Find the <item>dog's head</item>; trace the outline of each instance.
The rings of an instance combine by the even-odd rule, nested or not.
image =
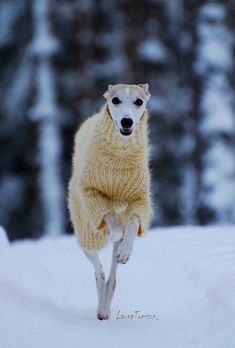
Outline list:
[[[106,98],[109,111],[112,118],[119,130],[120,134],[127,137],[131,135],[134,130],[137,126],[141,118],[144,113],[146,108],[146,104],[150,97],[149,86],[148,84],[131,85],[121,84],[115,85],[109,85],[108,90],[104,93],[104,97]]]

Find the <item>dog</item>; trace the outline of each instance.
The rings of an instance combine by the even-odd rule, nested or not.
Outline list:
[[[110,317],[110,307],[116,284],[116,275],[118,264],[125,264],[129,260],[136,236],[142,236],[147,231],[152,215],[152,210],[150,190],[149,154],[148,131],[148,115],[146,107],[150,94],[148,84],[131,85],[119,84],[108,86],[108,90],[103,95],[106,101],[100,112],[90,117],[84,122],[76,133],[73,158],[73,170],[68,189],[68,206],[72,223],[83,251],[94,267],[98,294],[97,319],[106,320]],[[105,275],[97,252],[106,246],[108,242],[113,243],[111,270],[107,282],[105,280]]]

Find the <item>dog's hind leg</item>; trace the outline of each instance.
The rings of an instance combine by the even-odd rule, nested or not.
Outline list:
[[[110,307],[111,303],[114,293],[116,285],[116,276],[117,268],[118,264],[116,259],[116,255],[120,241],[118,241],[113,243],[112,261],[111,266],[110,273],[107,283],[106,281],[105,292],[102,303],[101,307],[101,311],[105,317],[104,319],[108,319],[110,315]]]
[[[101,310],[103,301],[104,300],[105,290],[105,274],[98,256],[98,252],[96,251],[83,249],[83,251],[94,267],[95,271],[96,284],[98,296],[97,318],[101,320],[103,319],[107,319],[104,314]]]

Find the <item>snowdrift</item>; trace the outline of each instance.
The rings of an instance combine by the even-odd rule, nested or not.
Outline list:
[[[189,228],[178,227],[165,229],[153,229],[147,236],[136,240],[132,257],[128,264],[118,266],[117,287],[112,307],[112,318],[108,321],[97,321],[96,316],[96,293],[94,273],[93,269],[79,248],[74,236],[44,238],[38,241],[25,241],[9,244],[4,236],[4,231],[0,229],[0,348],[40,348],[107,347],[143,347],[148,348],[219,347],[234,348],[235,336],[235,227]],[[101,259],[107,272],[109,268],[109,261],[111,254],[111,246],[101,252]],[[149,320],[145,315],[155,316]]]

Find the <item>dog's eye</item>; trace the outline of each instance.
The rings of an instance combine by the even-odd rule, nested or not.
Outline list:
[[[116,105],[121,103],[121,101],[118,97],[114,97],[112,100],[112,102],[115,106]]]
[[[141,106],[143,104],[143,100],[139,98],[138,97],[134,103],[136,106]]]

